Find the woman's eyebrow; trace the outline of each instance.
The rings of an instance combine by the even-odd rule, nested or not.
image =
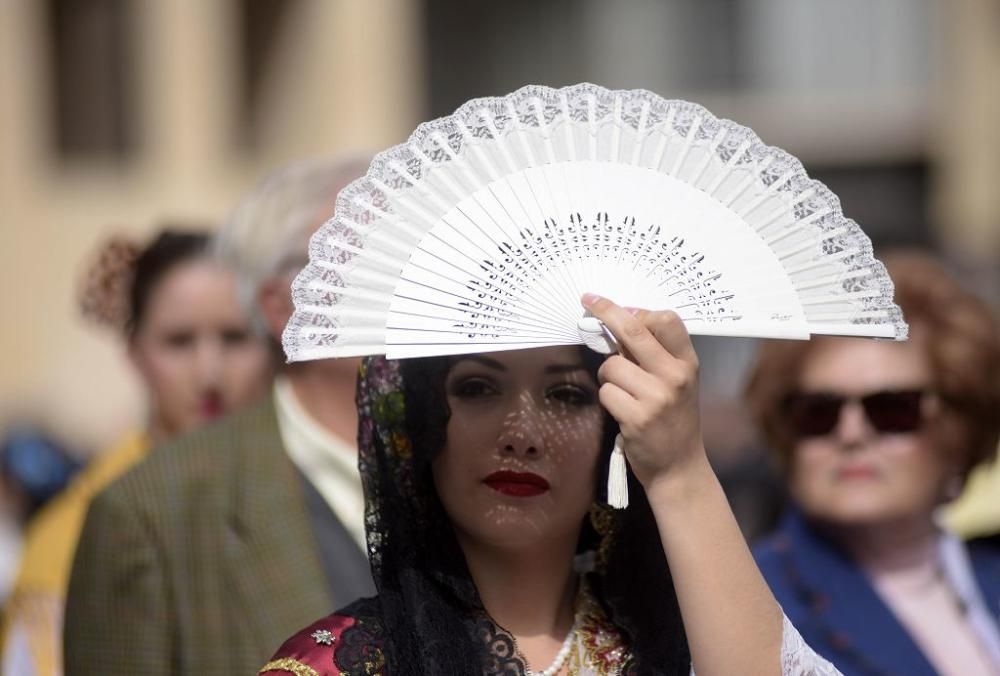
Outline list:
[[[479,355],[473,355],[471,356],[462,356],[454,361],[452,367],[464,361],[473,361],[489,368],[504,372],[508,369],[500,362],[491,358]]]
[[[560,374],[573,372],[581,370],[585,370],[585,366],[581,363],[576,363],[574,364],[556,364],[547,366],[544,370],[545,374]]]

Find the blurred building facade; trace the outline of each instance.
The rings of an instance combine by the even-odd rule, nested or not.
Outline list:
[[[3,0],[0,4],[0,282],[0,425],[15,419],[37,419],[86,445],[100,448],[140,418],[144,407],[115,336],[103,335],[80,322],[74,299],[82,266],[105,235],[120,231],[143,237],[164,219],[219,222],[257,178],[286,161],[391,145],[404,139],[423,111],[418,7],[408,0],[321,1],[205,0]]]
[[[141,406],[114,342],[80,325],[73,302],[81,263],[103,235],[117,229],[141,235],[163,218],[180,217],[219,221],[257,176],[285,161],[345,150],[378,149],[400,141],[423,118],[447,114],[470,97],[504,93],[526,83],[561,85],[587,80],[613,88],[645,87],[665,96],[699,101],[715,113],[752,126],[766,142],[786,148],[841,197],[846,214],[858,220],[879,244],[914,244],[941,248],[966,268],[987,294],[1000,294],[1000,125],[1000,5],[993,0],[516,0],[498,3],[427,0],[0,0],[0,285],[0,421],[42,410],[52,424],[92,446],[105,443],[141,415]],[[718,359],[707,380],[732,389],[739,359]]]

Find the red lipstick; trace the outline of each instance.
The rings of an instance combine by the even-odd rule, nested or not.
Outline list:
[[[873,467],[862,465],[852,465],[841,467],[837,472],[837,478],[843,480],[868,479],[872,479],[877,477],[877,473]]]
[[[203,396],[199,403],[199,410],[202,416],[207,419],[214,419],[220,417],[224,412],[222,396],[217,393],[208,393]]]
[[[505,495],[517,497],[530,497],[539,495],[549,490],[549,483],[541,476],[531,473],[523,473],[504,470],[492,473],[483,480],[485,484],[494,490]]]

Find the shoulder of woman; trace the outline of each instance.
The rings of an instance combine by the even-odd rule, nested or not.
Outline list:
[[[257,674],[292,674],[296,676],[321,676],[327,674],[340,674],[340,670],[336,669],[335,656],[336,649],[343,640],[345,633],[355,625],[356,619],[352,616],[337,613],[326,617],[301,630],[284,642],[271,659],[260,670]]]
[[[362,665],[366,674],[382,674],[384,666],[381,625],[377,617],[377,603],[374,598],[360,600],[343,609],[316,622],[296,633],[284,643],[258,673],[264,675],[324,676],[328,674],[340,676],[345,673],[356,673],[352,670],[355,666]]]

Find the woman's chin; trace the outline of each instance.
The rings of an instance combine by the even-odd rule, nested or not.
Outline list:
[[[465,500],[449,502],[443,499],[445,509],[458,530],[466,540],[489,548],[514,551],[535,551],[550,545],[561,547],[567,542],[575,544],[589,505],[583,500],[575,500],[570,505],[565,498],[559,499],[551,492],[530,496],[512,496],[484,487],[466,494]]]
[[[877,496],[869,496],[863,499],[854,499],[834,500],[824,505],[813,505],[805,508],[806,513],[811,517],[835,527],[848,528],[873,527],[882,524],[897,522],[901,518],[912,514],[912,509],[896,504],[892,501],[881,499]]]
[[[482,518],[471,524],[467,520],[462,529],[466,537],[481,546],[514,552],[538,549],[576,535],[565,532],[567,529],[552,521],[543,510],[536,510],[519,507],[502,506],[490,511]]]

